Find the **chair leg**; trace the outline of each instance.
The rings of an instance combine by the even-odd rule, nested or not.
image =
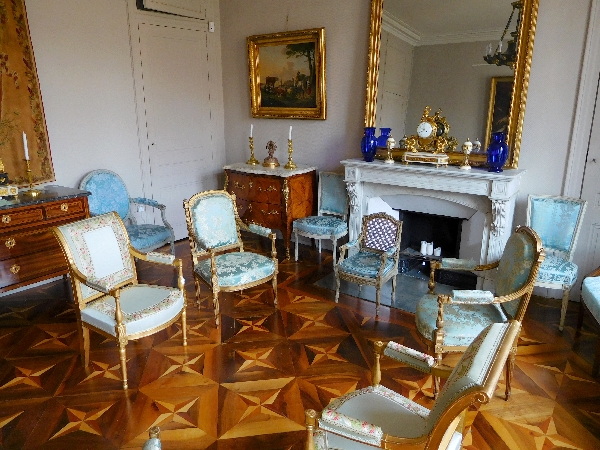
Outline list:
[[[295,261],[298,261],[298,236],[297,231],[294,231],[295,241]]]
[[[219,326],[219,301],[218,296],[219,290],[217,289],[216,291],[213,287],[213,301],[214,313],[217,326],[218,324]]]
[[[123,390],[127,390],[128,388],[127,369],[126,364],[126,346],[127,342],[125,338],[124,340],[120,340],[119,345],[119,357],[121,366],[121,370],[123,383]]]
[[[81,327],[81,340],[82,338],[81,347],[81,357],[83,366],[86,368],[89,366],[89,362],[90,340],[90,336],[89,329],[85,327]]]
[[[336,262],[337,244],[337,239],[334,237],[332,238],[333,252],[333,265],[335,268]]]
[[[380,294],[381,288],[379,284],[376,287],[376,316],[378,316],[378,314],[380,306]]]
[[[320,255],[321,253],[322,248],[321,243],[321,239],[318,239],[318,249]]]
[[[559,331],[563,331],[564,325],[570,294],[570,286],[569,288],[564,290],[563,293],[561,311],[559,327]]]
[[[315,447],[313,434],[316,430],[318,426],[318,422],[317,421],[318,415],[316,411],[311,409],[307,409],[309,410],[305,410],[305,421],[307,432],[307,436],[305,444],[305,450],[315,450]]]
[[[396,287],[397,279],[397,275],[394,275],[392,279],[392,289],[391,300],[393,303],[395,299]]]
[[[274,296],[274,306],[277,306],[278,302],[277,287],[277,275],[275,274],[272,279],[273,290]]]
[[[170,243],[170,251],[172,255],[175,255],[174,241],[172,240]]]
[[[182,333],[183,342],[183,346],[187,346],[187,317],[186,308],[184,308],[181,315]]]
[[[337,268],[336,266],[335,271],[336,287],[335,302],[337,303],[339,299],[340,281],[339,273]]]
[[[505,401],[509,400],[511,393],[511,384],[514,367],[515,360],[515,356],[517,351],[517,347],[513,347],[510,353],[506,362],[506,373],[505,380],[506,378],[505,387]]]
[[[584,309],[583,299],[580,298],[578,314],[578,318],[575,336],[575,338],[579,337],[580,334],[584,316]]]
[[[361,286],[359,283],[358,288],[359,295],[361,294],[362,286],[362,284]]]

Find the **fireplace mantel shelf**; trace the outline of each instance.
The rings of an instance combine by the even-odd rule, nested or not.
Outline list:
[[[438,167],[423,165],[387,164],[382,161],[365,162],[360,159],[348,159],[340,162],[345,168],[345,175],[350,203],[350,239],[354,239],[359,235],[362,216],[366,213],[368,199],[382,195],[399,194],[417,195],[441,198],[475,207],[487,216],[482,234],[481,264],[499,260],[511,231],[515,204],[515,198],[520,186],[520,179],[526,170],[509,170],[499,173],[492,173],[484,169],[474,168],[465,171],[456,166]]]

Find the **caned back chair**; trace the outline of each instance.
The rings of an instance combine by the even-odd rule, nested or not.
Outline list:
[[[298,261],[298,235],[314,239],[318,241],[318,245],[319,253],[321,253],[321,239],[331,239],[333,247],[333,263],[334,267],[336,263],[337,245],[337,241],[348,234],[347,216],[348,212],[348,198],[343,174],[328,172],[319,172],[318,200],[318,215],[297,219],[293,223],[293,230],[295,237],[295,260]]]
[[[59,226],[53,229],[69,265],[69,271],[75,303],[80,337],[82,362],[86,368],[89,364],[90,341],[89,330],[116,341],[119,351],[123,388],[128,389],[126,361],[126,345],[130,341],[154,334],[181,319],[183,346],[187,345],[186,322],[186,300],[181,260],[171,255],[157,252],[141,253],[132,247],[125,227],[117,212],[109,212],[101,215]],[[175,267],[178,275],[176,288],[138,283],[134,258]]]
[[[205,283],[213,292],[213,305],[216,319],[219,324],[219,291],[230,292],[244,290],[261,284],[271,280],[273,286],[274,304],[277,305],[277,285],[278,263],[275,244],[276,234],[269,229],[255,224],[246,225],[240,220],[236,206],[235,196],[225,191],[205,191],[194,195],[183,203],[185,211],[192,260],[197,299],[200,303],[200,283]],[[240,229],[271,238],[271,258],[252,252],[245,252]]]
[[[173,229],[166,219],[166,206],[154,200],[140,197],[134,198],[129,197],[125,183],[117,173],[107,170],[94,170],[86,175],[81,181],[79,188],[92,193],[88,198],[90,212],[93,216],[113,211],[117,212],[125,224],[132,246],[141,252],[148,252],[159,248],[167,244],[170,244],[170,251],[174,256],[174,244],[175,238]],[[130,205],[138,205],[159,209],[163,225],[147,223],[139,224],[131,211]]]
[[[543,196],[529,195],[528,199],[527,218],[526,224],[536,230],[541,239],[546,254],[546,258],[540,267],[535,286],[554,289],[559,289],[563,291],[559,329],[563,331],[566,312],[571,290],[577,279],[578,273],[578,266],[572,262],[587,202],[581,199],[547,195]]]

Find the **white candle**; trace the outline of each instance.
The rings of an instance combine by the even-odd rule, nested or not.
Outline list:
[[[289,135],[288,140],[292,140],[292,126],[290,126],[289,133]]]
[[[251,124],[250,131],[250,136],[252,139],[253,135],[253,124]]]
[[[25,157],[26,160],[29,160],[28,144],[25,132],[23,132],[23,141]]]

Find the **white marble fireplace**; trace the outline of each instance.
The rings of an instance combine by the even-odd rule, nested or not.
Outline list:
[[[345,168],[345,178],[350,201],[349,239],[356,239],[360,231],[362,216],[366,214],[370,199],[381,197],[394,207],[416,212],[428,212],[443,210],[442,215],[467,219],[469,223],[463,231],[467,236],[461,240],[460,258],[473,258],[481,264],[491,263],[499,259],[509,236],[512,232],[515,200],[524,170],[506,170],[501,173],[491,173],[484,169],[462,170],[455,166],[435,168],[429,165],[405,165],[400,163],[388,164],[378,160],[368,163],[357,158],[340,161]]]

